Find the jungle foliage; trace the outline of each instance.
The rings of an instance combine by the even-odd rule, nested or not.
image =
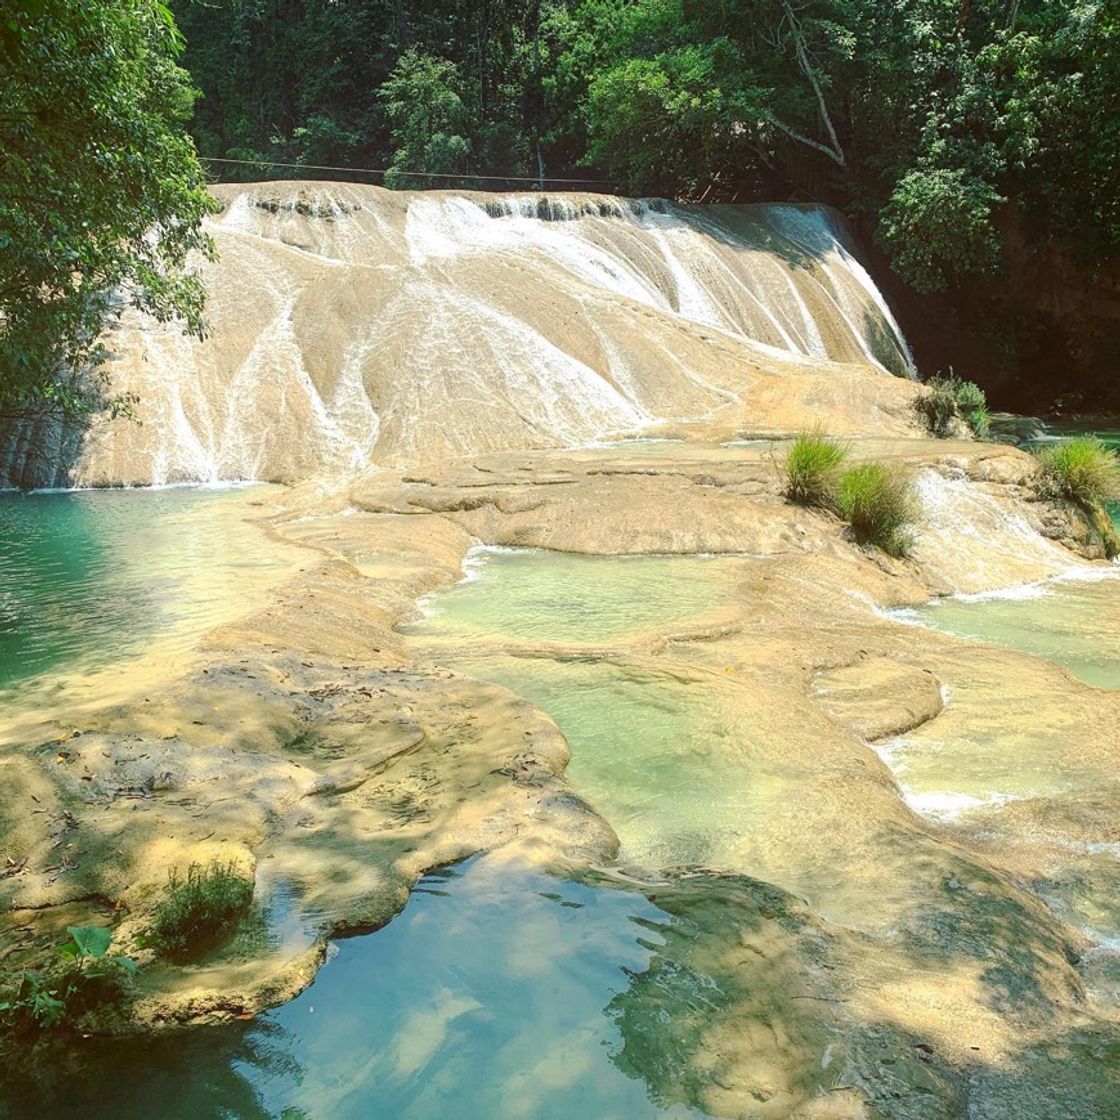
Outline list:
[[[1014,220],[1039,238],[1057,235],[1090,257],[1107,255],[1120,244],[1120,117],[1113,91],[1120,85],[1120,9],[1104,0],[536,0],[224,0],[174,0],[188,43],[185,61],[203,92],[193,127],[203,155],[392,169],[390,183],[415,186],[428,173],[606,178],[626,192],[717,198],[816,198],[839,206],[866,223],[904,280],[920,291],[940,290],[1000,268],[1005,225]]]
[[[953,319],[988,337],[987,354],[1038,352],[1056,333],[1032,312],[1030,291],[1016,293],[1021,309],[1000,306],[990,285],[1024,274],[1024,254],[1050,253],[1092,290],[1120,247],[1120,11],[1112,0],[229,0],[66,0],[8,0],[0,20],[0,411],[81,411],[92,403],[64,374],[97,357],[98,328],[128,302],[201,331],[202,293],[186,266],[189,253],[210,248],[198,225],[208,205],[187,124],[211,175],[219,178],[348,177],[392,186],[513,185],[573,178],[620,191],[715,201],[792,200],[825,202],[843,210],[913,293],[948,291]],[[1086,353],[1110,354],[1106,339],[1081,339]],[[380,168],[376,175],[310,168]]]
[[[100,329],[130,304],[162,320],[183,319],[190,330],[201,331],[203,291],[188,267],[188,254],[210,249],[199,223],[212,206],[186,125],[195,99],[187,74],[174,63],[182,42],[169,9],[157,0],[8,0],[0,14],[0,417],[80,414],[107,405],[115,412],[128,411],[131,400],[107,397],[104,380],[74,376],[103,357]]]

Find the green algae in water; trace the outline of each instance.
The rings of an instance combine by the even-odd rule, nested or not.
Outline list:
[[[206,627],[221,599],[243,594],[270,568],[263,536],[231,513],[238,496],[228,490],[184,488],[142,491],[86,491],[0,495],[0,691],[52,670],[96,669],[145,650],[151,637],[176,632],[195,635]]]
[[[336,942],[314,984],[297,999],[249,1024],[215,1026],[171,1037],[111,1042],[89,1039],[73,1054],[81,1069],[60,1068],[56,1088],[9,1086],[13,1115],[93,1120],[259,1120],[428,1120],[453,1116],[460,1120],[572,1120],[696,1120],[707,1115],[688,1100],[697,1090],[689,1060],[700,1029],[729,1001],[719,978],[699,973],[685,959],[697,936],[637,891],[601,887],[478,858],[422,879],[403,913],[376,934]],[[678,963],[663,969],[671,989],[646,974],[668,955]]]
[[[555,552],[486,549],[474,554],[468,562],[469,578],[433,598],[428,618],[404,630],[432,642],[464,644],[499,641],[602,644],[650,630],[658,630],[705,617],[729,594],[729,580],[741,561],[725,558],[650,556],[593,557]]]

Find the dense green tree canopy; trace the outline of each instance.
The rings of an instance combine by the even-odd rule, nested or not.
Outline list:
[[[5,414],[80,413],[99,403],[103,386],[97,378],[75,379],[71,374],[99,358],[98,339],[103,322],[126,304],[138,305],[163,320],[182,316],[191,330],[201,329],[202,290],[186,269],[188,253],[208,248],[199,223],[211,205],[191,141],[184,131],[194,99],[186,74],[172,61],[181,44],[169,9],[154,0],[9,0],[0,13],[0,412]]]
[[[1113,260],[1120,245],[1120,5],[1117,0],[170,0],[187,45],[180,62],[203,95],[197,104],[184,71],[175,64],[182,40],[160,0],[10,0],[0,17],[0,341],[3,343],[5,407],[49,400],[75,409],[82,404],[60,373],[93,356],[98,324],[124,299],[200,329],[201,291],[184,270],[188,253],[207,249],[198,226],[207,204],[190,140],[183,134],[187,120],[211,172],[227,179],[319,174],[314,166],[384,169],[357,177],[391,186],[473,184],[450,176],[601,179],[629,192],[714,200],[812,199],[844,209],[914,292],[948,291],[962,308],[981,306],[970,295],[1024,260],[1023,245],[1054,252],[1086,276]],[[1000,330],[1028,330],[1028,315],[999,314]]]
[[[417,185],[406,172],[473,171],[481,175],[604,175],[625,191],[692,196],[820,198],[866,220],[902,277],[920,290],[943,289],[1000,267],[1003,222],[1013,220],[1035,236],[1059,235],[1084,254],[1110,254],[1120,242],[1120,115],[1113,102],[1120,74],[1120,16],[1113,0],[424,0],[175,0],[189,43],[186,61],[205,94],[194,128],[204,155],[391,168],[390,183]]]

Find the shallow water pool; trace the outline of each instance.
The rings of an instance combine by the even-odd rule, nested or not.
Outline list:
[[[270,540],[262,530],[246,522],[268,487],[218,490],[201,488],[0,494],[0,695],[56,672],[91,673],[137,656],[177,659],[189,651],[203,632],[250,609],[255,595],[294,569],[299,552]]]
[[[897,612],[898,616],[967,638],[1042,656],[1064,666],[1085,682],[1100,688],[1120,689],[1120,568],[1087,571],[1087,578],[1054,580],[1000,594],[979,597],[946,598],[912,610]]]
[[[775,798],[787,794],[789,786],[780,774],[766,772],[750,758],[751,733],[720,681],[659,670],[655,662],[622,655],[601,656],[603,648],[625,649],[628,639],[656,637],[719,615],[744,561],[730,558],[676,557],[587,557],[535,551],[488,551],[474,556],[468,579],[433,599],[427,619],[407,629],[429,655],[464,673],[511,689],[554,718],[573,752],[565,780],[611,822],[622,843],[622,858],[649,867],[692,865],[732,867]],[[549,657],[540,651],[556,644],[563,651]]]
[[[109,1043],[90,1039],[76,1054],[79,1070],[59,1069],[56,1085],[20,1086],[14,1116],[126,1120],[423,1120],[452,1117],[458,1120],[694,1120],[708,1115],[687,1101],[698,1087],[686,1072],[696,1039],[689,1024],[704,1023],[728,1001],[719,977],[698,972],[688,961],[692,946],[709,931],[671,915],[634,890],[577,882],[484,857],[421,879],[402,914],[375,935],[339,941],[312,986],[298,998],[252,1023],[211,1027],[170,1037]]]
[[[603,645],[651,631],[660,632],[711,613],[731,591],[731,581],[743,561],[724,557],[625,556],[605,557],[543,551],[484,548],[473,551],[466,560],[466,579],[425,601],[426,617],[402,630],[427,642],[459,646],[545,643]]]

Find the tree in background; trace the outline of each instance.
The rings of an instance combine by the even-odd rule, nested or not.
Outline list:
[[[588,138],[588,154],[633,190],[669,190],[764,176],[773,191],[821,199],[867,219],[898,273],[919,291],[942,290],[999,268],[1003,237],[999,223],[1014,217],[1038,237],[1060,236],[1101,257],[1120,247],[1120,116],[1114,99],[1120,72],[1120,14],[1108,0],[712,0],[583,0],[572,15],[573,33],[564,63],[570,85],[587,90],[576,106]]]
[[[391,138],[394,150],[391,164],[385,176],[385,186],[417,187],[434,185],[428,174],[458,174],[465,170],[471,143],[462,135],[466,121],[466,110],[456,89],[458,78],[454,64],[409,48],[400,58],[391,75],[379,91],[391,129]]]
[[[195,99],[187,74],[173,62],[182,45],[168,8],[155,0],[8,0],[0,14],[0,413],[6,416],[79,415],[108,404],[116,410],[128,407],[128,400],[105,401],[105,376],[93,372],[105,353],[99,341],[103,326],[126,306],[140,307],[162,321],[182,319],[190,332],[202,332],[203,290],[187,266],[192,251],[212,251],[200,221],[213,208],[186,126]]]
[[[569,8],[568,0],[290,0],[173,0],[172,5],[187,42],[184,63],[203,92],[192,127],[203,157],[249,160],[250,167],[214,165],[223,178],[260,178],[301,172],[266,163],[394,168],[400,185],[414,185],[403,173],[426,168],[406,166],[400,145],[402,123],[389,115],[395,101],[380,94],[386,82],[402,80],[425,82],[430,105],[442,96],[431,74],[421,75],[417,59],[428,59],[461,107],[454,109],[455,125],[445,136],[467,140],[470,153],[429,153],[438,163],[485,175],[535,176],[539,171],[539,152],[547,128],[542,90],[550,60],[549,22],[555,12]],[[418,152],[416,132],[407,129],[411,154]]]

